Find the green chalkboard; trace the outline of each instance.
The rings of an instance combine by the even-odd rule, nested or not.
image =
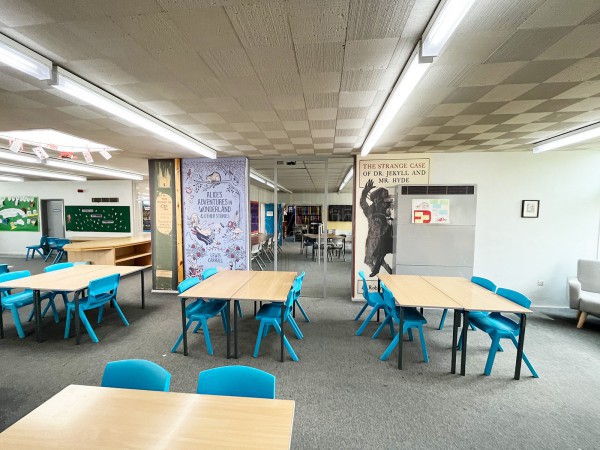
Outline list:
[[[65,206],[65,215],[66,231],[73,231],[108,232],[131,232],[130,215],[130,206]]]

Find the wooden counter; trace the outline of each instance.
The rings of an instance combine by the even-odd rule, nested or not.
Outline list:
[[[152,265],[151,240],[150,236],[140,235],[140,236],[102,239],[68,244],[63,247],[68,253],[68,262],[74,262],[88,261],[92,264],[115,265],[142,266]]]

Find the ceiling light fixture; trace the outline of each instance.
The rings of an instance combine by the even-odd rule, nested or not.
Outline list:
[[[475,0],[447,0],[439,9],[423,36],[423,41],[422,56],[438,56],[460,23],[464,18],[469,10],[474,4]]]
[[[51,61],[32,51],[26,47],[11,39],[4,35],[0,34],[0,62],[1,62],[17,70],[41,80],[46,80],[51,79],[52,65]]]
[[[151,116],[65,70],[59,67],[55,67],[55,76],[51,84],[56,88],[84,102],[107,112],[178,145],[212,159],[216,158],[215,150]]]
[[[599,122],[557,136],[541,141],[534,143],[533,149],[533,153],[539,153],[567,146],[591,139],[600,137],[600,122]]]
[[[345,176],[339,187],[338,192],[341,192],[353,176],[354,174],[354,167],[352,166]]]
[[[427,62],[419,63],[419,53],[417,47],[395,85],[393,89],[365,140],[361,150],[361,156],[366,156],[372,149],[395,116],[426,72],[431,64],[431,62]]]
[[[0,181],[5,182],[23,182],[25,178],[17,176],[0,175]]]
[[[8,151],[0,151],[0,159],[8,160],[23,163],[35,164],[39,164],[40,160],[36,156],[20,153],[16,153]]]
[[[134,180],[139,181],[143,180],[143,176],[139,174],[110,168],[100,167],[94,165],[90,165],[78,163],[64,161],[53,159],[45,159],[45,165],[62,169],[84,172],[86,173],[102,175],[122,179]]]
[[[45,170],[41,170],[19,167],[4,165],[0,165],[0,173],[8,173],[36,177],[57,179],[71,181],[85,181],[88,179],[83,176],[54,172],[50,172]]]
[[[275,187],[274,186],[274,183],[270,180],[262,175],[257,174],[257,173],[252,170],[250,170],[250,177],[255,180],[266,185],[271,188]],[[293,192],[284,187],[279,184],[278,185],[278,190],[281,190],[286,192],[292,194]]]

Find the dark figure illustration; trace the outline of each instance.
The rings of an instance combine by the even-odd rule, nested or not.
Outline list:
[[[393,252],[393,239],[391,221],[391,208],[393,200],[389,194],[388,190],[384,188],[379,188],[372,192],[370,191],[375,187],[373,180],[369,179],[363,189],[360,200],[360,205],[368,221],[368,233],[365,248],[365,257],[364,262],[370,267],[371,271],[370,278],[375,276],[379,273],[381,266],[391,274],[393,269],[384,261],[385,256]],[[371,199],[371,204],[367,203],[367,199]]]

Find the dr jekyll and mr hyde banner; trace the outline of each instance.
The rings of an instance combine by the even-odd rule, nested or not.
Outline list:
[[[248,204],[248,160],[244,158],[203,159],[182,159],[183,232],[184,240],[184,268],[186,277],[199,276],[205,269],[213,267],[235,270],[247,270],[249,265]]]

